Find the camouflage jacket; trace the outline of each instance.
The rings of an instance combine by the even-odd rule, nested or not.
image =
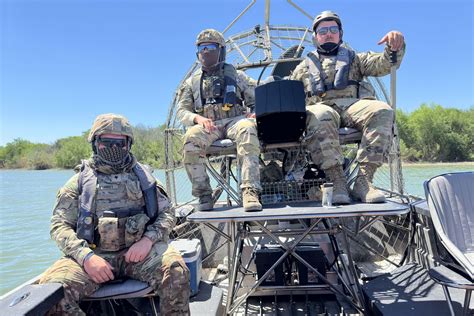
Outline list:
[[[86,240],[78,238],[76,231],[76,227],[79,215],[79,190],[78,186],[79,172],[69,179],[65,185],[59,190],[53,212],[50,231],[51,237],[57,244],[60,250],[66,255],[75,259],[78,263],[82,265],[84,259],[92,250]],[[174,226],[176,221],[173,208],[168,199],[161,191],[157,183],[158,214],[154,223],[148,225],[143,235],[147,237],[154,243],[166,239]]]
[[[344,108],[357,101],[359,97],[358,86],[350,85],[343,89],[339,90],[328,90],[325,95],[321,96],[310,95],[311,91],[312,77],[309,71],[308,64],[311,61],[306,57],[295,69],[289,79],[303,81],[305,91],[307,94],[307,104],[312,104],[319,102],[331,100]],[[391,64],[390,63],[390,49],[386,46],[383,53],[368,52],[356,53],[350,67],[348,80],[362,82],[364,77],[373,76],[384,76],[390,73]],[[335,55],[330,57],[324,57],[320,58],[322,69],[326,75],[325,84],[333,84],[335,76],[336,60]],[[396,67],[399,67],[405,52],[405,45],[401,50],[397,52],[397,62]]]
[[[177,117],[184,126],[192,126],[195,124],[194,119],[198,115],[195,110],[195,104],[198,102],[195,97],[196,95],[200,95],[200,86],[192,83],[201,81],[201,76],[204,81],[208,74],[199,69],[191,75],[191,77],[186,80],[179,89],[177,101]],[[256,81],[244,73],[243,71],[237,70],[235,79],[237,84],[237,89],[236,93],[238,98],[244,102],[246,107],[252,107],[255,103],[255,93]],[[196,81],[196,76],[200,80]],[[230,64],[224,64],[232,67]]]

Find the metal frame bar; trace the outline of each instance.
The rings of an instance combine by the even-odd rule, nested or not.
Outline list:
[[[278,236],[289,235],[285,233],[279,232],[274,233],[257,220],[252,223],[260,228],[263,232],[257,232],[253,231],[240,234],[232,240],[237,240],[237,244],[233,245],[234,253],[232,267],[232,273],[229,278],[229,286],[228,299],[226,309],[228,314],[234,313],[248,297],[255,293],[260,285],[281,262],[287,258],[290,254],[312,271],[318,275],[318,277],[326,284],[323,286],[310,286],[307,288],[329,288],[336,293],[347,299],[350,304],[359,311],[363,313],[364,309],[364,301],[361,297],[360,286],[357,282],[357,275],[353,264],[352,257],[348,254],[349,267],[344,264],[346,274],[349,270],[352,275],[353,281],[350,281],[350,277],[347,278],[350,284],[347,284],[345,280],[341,280],[357,303],[353,302],[341,291],[335,286],[315,268],[295,252],[296,246],[310,234],[332,234],[340,232],[345,233],[341,230],[335,230],[331,229],[321,230],[315,230],[316,226],[321,222],[322,218],[319,218],[305,230],[299,230],[296,232],[298,237],[292,241],[290,245],[279,240]],[[243,295],[236,297],[239,287],[245,276],[236,285],[236,281],[238,270],[238,258],[240,258],[240,244],[244,240],[240,237],[244,234],[251,236],[264,234],[271,238],[286,250],[280,257],[254,285]],[[233,232],[237,231],[235,227],[236,222],[231,222],[230,225],[234,226]],[[293,231],[293,236],[296,234]]]
[[[242,200],[241,200],[239,192],[236,191],[230,184],[230,179],[224,179],[220,173],[213,167],[211,162],[207,159],[205,163],[207,169],[211,175],[218,183],[237,204],[241,206],[242,204]]]

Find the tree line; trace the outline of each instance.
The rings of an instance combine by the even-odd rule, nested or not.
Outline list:
[[[431,105],[423,104],[410,114],[398,109],[396,117],[400,140],[401,154],[403,161],[422,162],[447,162],[474,161],[474,106],[467,110],[444,108],[439,105]],[[33,143],[27,140],[18,138],[4,146],[0,146],[0,167],[7,168],[46,169],[55,168],[72,169],[82,161],[80,160],[91,156],[92,152],[91,146],[87,141],[88,130],[80,136],[62,138],[51,144]],[[132,151],[139,161],[157,168],[165,168],[165,124],[158,127],[146,127],[138,124],[134,129],[134,143]],[[181,153],[177,150],[173,150],[175,158],[179,159]]]
[[[47,144],[33,143],[27,140],[18,138],[4,146],[0,146],[0,167],[7,168],[20,168],[41,170],[53,168],[70,169],[75,167],[84,159],[92,156],[92,148],[90,143],[88,143],[87,138],[89,131],[85,131],[81,136],[74,136],[59,139],[52,144]],[[134,135],[134,142],[132,147],[132,151],[138,160],[157,168],[161,168],[165,166],[164,147],[164,135],[165,125],[153,128],[140,125],[133,127]]]

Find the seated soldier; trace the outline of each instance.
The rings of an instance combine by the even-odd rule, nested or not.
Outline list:
[[[197,37],[197,55],[202,67],[194,73],[184,83],[179,91],[177,117],[185,126],[189,126],[184,137],[184,166],[192,185],[192,194],[199,198],[198,210],[205,211],[213,209],[212,191],[209,178],[205,169],[204,161],[206,152],[213,142],[220,139],[228,138],[236,142],[238,161],[241,166],[241,183],[243,206],[246,211],[258,211],[262,209],[259,199],[260,185],[259,162],[260,149],[255,120],[246,116],[245,107],[254,106],[255,81],[241,71],[237,71],[232,65],[225,63],[225,40],[221,33],[212,29],[205,29]]]
[[[388,104],[375,100],[373,93],[368,94],[368,85],[362,79],[367,76],[382,76],[391,72],[390,51],[397,51],[397,68],[400,64],[405,51],[404,36],[398,31],[388,32],[377,44],[387,44],[383,53],[366,52],[356,53],[342,42],[343,29],[339,16],[331,11],[324,11],[315,18],[312,26],[314,43],[316,50],[308,54],[307,58],[298,65],[289,79],[302,81],[307,95],[307,133],[312,136],[307,147],[312,153],[313,162],[320,165],[334,186],[333,202],[337,204],[350,204],[350,199],[342,167],[343,157],[338,135],[340,125],[354,128],[362,132],[362,139],[356,159],[361,165],[352,192],[353,198],[368,203],[385,202],[385,195],[373,187],[372,183],[375,172],[382,164],[391,142],[394,113]]]
[[[104,114],[97,117],[91,129],[88,139],[93,148],[93,157],[83,161],[79,173],[75,174],[59,191],[51,222],[51,235],[65,256],[56,262],[41,277],[39,284],[56,282],[63,284],[65,297],[49,313],[61,315],[67,314],[86,315],[79,307],[78,302],[94,293],[103,283],[126,276],[148,283],[160,296],[160,315],[189,315],[189,298],[190,292],[189,271],[179,252],[168,246],[168,236],[175,223],[174,211],[163,188],[146,168],[138,162],[130,151],[133,141],[132,129],[126,117],[114,114]]]

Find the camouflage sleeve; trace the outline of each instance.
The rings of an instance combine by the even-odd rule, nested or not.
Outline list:
[[[242,98],[245,102],[245,106],[249,107],[253,107],[255,104],[255,89],[257,84],[256,80],[252,78],[246,74],[242,71],[238,70],[237,73],[237,85],[239,88],[242,94]]]
[[[380,53],[370,52],[358,53],[355,60],[358,64],[360,71],[362,77],[367,76],[384,76],[390,73],[391,64],[390,63],[390,50],[388,46],[385,46],[384,52]],[[397,52],[397,61],[396,66],[399,67],[402,61],[405,51],[405,44],[402,49]]]
[[[195,125],[194,119],[197,115],[193,110],[194,99],[191,84],[191,79],[187,79],[182,85],[179,90],[177,98],[177,115],[176,113],[178,119],[183,125],[187,126],[191,126]]]
[[[59,190],[53,212],[50,231],[51,237],[57,244],[59,248],[64,254],[73,258],[82,266],[85,256],[92,252],[86,240],[78,238],[75,231],[77,223],[79,209],[78,194],[78,174],[76,174]]]
[[[306,60],[302,60],[293,71],[291,74],[289,78],[291,80],[295,80],[302,81],[304,86],[305,92],[310,92],[311,90],[311,80],[310,76],[306,62]]]
[[[176,219],[174,209],[169,199],[163,189],[158,185],[157,186],[158,212],[158,215],[154,223],[147,226],[144,236],[148,237],[154,244],[158,241],[168,241],[169,235],[174,227],[176,223]]]

